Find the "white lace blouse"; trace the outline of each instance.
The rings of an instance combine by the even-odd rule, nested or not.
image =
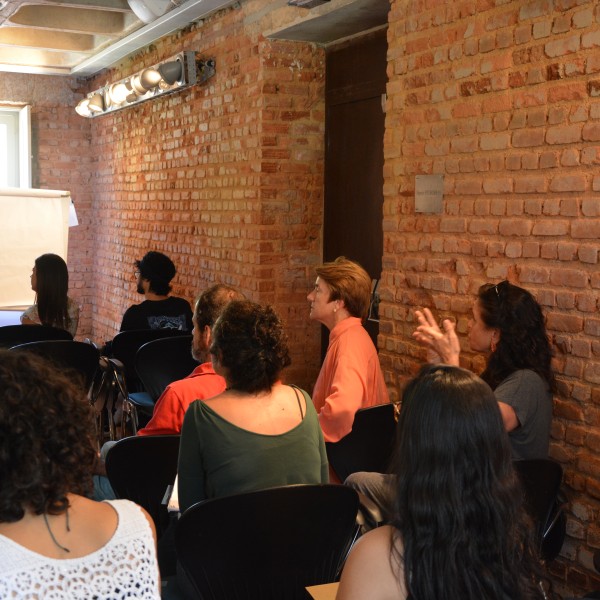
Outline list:
[[[112,600],[131,599],[160,600],[157,562],[152,533],[147,520],[137,505],[127,500],[108,501],[118,513],[118,526],[112,537],[104,547],[86,556],[72,559],[53,559],[35,553],[0,534],[0,598],[14,598],[20,600]]]
[[[75,337],[78,325],[80,309],[77,303],[69,297],[67,299],[67,309],[70,320],[70,324],[68,331]],[[39,316],[37,303],[24,310],[26,311],[20,316],[21,323],[23,322],[23,318],[27,318],[35,324],[42,324]]]

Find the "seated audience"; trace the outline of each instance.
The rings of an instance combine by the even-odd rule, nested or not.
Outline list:
[[[205,399],[218,395],[226,389],[225,379],[215,372],[210,361],[206,361],[212,337],[212,327],[223,309],[231,300],[244,298],[242,294],[229,286],[218,284],[213,286],[201,294],[196,304],[193,319],[192,355],[198,361],[206,360],[184,379],[170,383],[161,395],[154,408],[152,417],[145,427],[138,431],[136,435],[164,435],[180,433],[185,413],[192,401]],[[104,465],[107,453],[116,442],[108,441],[102,447],[97,472],[94,476],[94,498],[98,500],[115,498],[115,494],[105,474]]]
[[[156,600],[160,599],[160,586],[156,556],[154,524],[148,514],[138,506],[126,500],[97,503],[85,497],[91,487],[91,473],[96,454],[93,444],[94,426],[89,405],[79,386],[35,354],[0,351],[0,598],[26,598],[32,600],[51,598],[95,598],[99,600],[139,599]]]
[[[398,425],[394,486],[395,508],[392,524],[370,531],[358,541],[345,565],[336,600],[401,600],[411,598],[421,600],[540,600],[545,596],[537,584],[539,565],[531,538],[531,525],[522,504],[522,491],[511,461],[511,451],[498,403],[488,385],[469,371],[449,365],[427,365],[406,388]]]
[[[123,317],[120,331],[143,329],[174,329],[189,332],[192,328],[192,311],[188,301],[180,297],[169,296],[171,289],[170,283],[176,273],[176,268],[170,258],[160,252],[150,251],[142,259],[135,262],[137,281],[137,293],[144,295],[144,301],[140,304],[129,307]]]
[[[505,280],[496,285],[488,284],[481,286],[473,306],[473,316],[469,323],[468,339],[471,350],[484,353],[487,365],[480,377],[493,389],[509,437],[513,458],[518,459],[546,458],[548,454],[552,409],[552,394],[554,387],[554,377],[551,365],[551,347],[546,333],[544,316],[540,306],[529,292]],[[413,336],[433,353],[432,360],[459,366],[460,346],[453,321],[444,319],[441,330],[429,309],[415,312],[419,324]],[[344,482],[367,495],[382,508],[383,514],[389,516],[390,495],[394,485],[387,476],[379,474],[355,473]]]
[[[243,299],[243,295],[231,287],[218,283],[201,294],[196,304],[193,319],[193,327],[192,356],[199,361],[204,361],[186,378],[172,383],[167,387],[155,405],[152,418],[144,428],[138,431],[138,435],[160,435],[180,433],[185,413],[190,403],[197,399],[202,400],[215,396],[224,391],[226,386],[225,379],[215,372],[207,355],[212,339],[212,329],[216,320],[226,305],[233,300]]]
[[[68,296],[68,283],[69,277],[66,263],[61,257],[55,254],[45,254],[36,258],[31,276],[31,289],[36,292],[35,303],[22,314],[20,320],[23,325],[45,325],[67,330],[71,335],[75,336],[77,330],[79,317],[79,305]]]
[[[322,323],[330,332],[328,349],[313,391],[313,400],[323,432],[325,441],[334,442],[338,441],[352,430],[355,413],[362,408],[389,402],[388,393],[381,370],[377,351],[370,337],[362,325],[362,321],[367,317],[371,298],[371,278],[359,264],[339,256],[335,261],[326,263],[316,269],[317,276],[314,288],[307,297],[310,303],[310,319]]]
[[[186,413],[183,424],[178,469],[178,493],[181,512],[202,500],[242,492],[295,483],[326,483],[328,479],[328,466],[323,438],[314,408],[307,393],[293,386],[285,385],[280,381],[280,373],[290,362],[287,342],[280,319],[273,309],[245,300],[229,302],[214,325],[210,350],[215,371],[224,377],[228,387],[223,393],[209,400],[193,402]]]

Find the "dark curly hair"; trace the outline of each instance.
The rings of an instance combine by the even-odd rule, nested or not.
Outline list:
[[[157,251],[148,251],[141,260],[136,260],[134,264],[139,271],[142,278],[150,281],[150,290],[158,295],[168,295],[172,289],[170,282],[174,277],[176,273],[176,267],[169,257],[162,253]]]
[[[535,583],[540,570],[531,535],[531,524],[522,505],[523,494],[512,464],[510,447],[497,402],[490,387],[470,371],[449,365],[426,365],[406,387],[399,417],[394,472],[397,476],[396,517],[393,524],[398,534],[390,559],[393,565],[403,565],[405,584],[409,597],[421,600],[527,600],[542,597]]]
[[[68,330],[71,324],[71,320],[68,311],[68,283],[69,279],[67,265],[61,257],[55,254],[48,253],[42,255],[35,259],[36,277],[36,302],[38,309],[38,315],[42,324]]]
[[[229,302],[216,322],[212,332],[213,339],[210,351],[227,371],[228,388],[253,393],[269,390],[279,378],[282,370],[291,363],[286,337],[280,318],[271,306],[263,306],[248,300]]]
[[[487,365],[480,377],[494,389],[513,372],[521,369],[531,369],[547,382],[551,391],[555,390],[555,381],[551,363],[552,353],[545,327],[545,320],[541,308],[529,291],[502,280],[498,285],[486,284],[479,288],[478,297],[482,319],[488,327],[497,328],[500,332],[500,339],[494,352],[489,356]]]
[[[0,352],[0,522],[15,522],[21,520],[28,508],[36,513],[60,514],[68,508],[67,493],[86,494],[91,488],[91,475],[97,452],[93,446],[94,426],[90,407],[79,385],[44,359],[32,353],[4,350]]]

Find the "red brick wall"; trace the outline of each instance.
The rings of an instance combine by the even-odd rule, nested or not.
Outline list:
[[[598,587],[591,560],[593,550],[600,547],[600,430],[598,385],[600,378],[598,235],[600,231],[600,150],[600,7],[594,1],[521,2],[392,0],[389,22],[389,77],[385,141],[384,230],[380,354],[392,392],[421,364],[425,353],[411,341],[414,307],[429,306],[438,316],[455,315],[460,333],[465,334],[474,296],[480,283],[507,279],[532,291],[546,312],[560,385],[555,404],[551,454],[563,464],[569,502],[568,537],[559,560],[552,565],[559,593]],[[444,207],[442,215],[417,215],[414,210],[415,174],[444,174]],[[479,373],[484,363],[468,351],[465,336],[463,364]]]
[[[311,390],[319,367],[319,329],[308,325],[308,306],[305,299],[314,266],[321,258],[321,246],[324,101],[323,97],[324,53],[310,45],[266,41],[260,34],[262,24],[245,22],[255,13],[250,8],[223,11],[204,22],[141,52],[113,72],[96,77],[90,88],[129,74],[184,49],[199,50],[202,58],[215,58],[217,75],[204,84],[91,121],[96,163],[92,181],[94,214],[92,239],[95,273],[94,335],[97,340],[114,336],[126,306],[139,301],[133,279],[133,261],[152,248],[169,254],[178,267],[173,292],[191,300],[201,291],[216,281],[232,283],[254,300],[273,303],[286,321],[291,342],[293,363],[286,376]]]
[[[38,76],[3,73],[0,77],[0,102],[31,105],[32,171],[33,188],[70,190],[77,212],[79,225],[69,229],[69,249],[67,259],[70,277],[70,293],[82,306],[78,331],[78,337],[90,336],[92,329],[92,273],[91,248],[87,245],[90,234],[91,188],[90,123],[78,117],[73,108],[79,98],[77,79],[54,76]],[[29,278],[29,273],[23,273],[24,278]]]

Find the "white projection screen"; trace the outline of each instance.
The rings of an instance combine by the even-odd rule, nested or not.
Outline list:
[[[67,260],[69,216],[71,201],[69,192],[63,191],[11,188],[0,188],[0,310],[21,310],[33,303],[35,295],[30,286],[30,276],[35,258],[45,253],[55,253]]]

